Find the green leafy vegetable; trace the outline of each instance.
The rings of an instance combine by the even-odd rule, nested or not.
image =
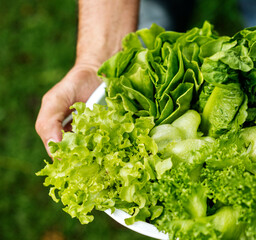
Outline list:
[[[123,49],[104,63],[97,73],[106,83],[106,106],[95,104],[92,110],[88,109],[84,103],[77,103],[73,106],[78,112],[73,114],[72,132],[63,132],[63,140],[58,143],[49,143],[54,161],[47,164],[37,175],[46,176],[44,184],[50,187],[50,196],[56,201],[61,200],[65,211],[85,224],[93,221],[92,210],[121,209],[132,215],[124,221],[129,225],[139,220],[153,224],[160,230],[168,233],[170,239],[231,239],[256,239],[256,72],[255,68],[256,54],[256,28],[243,29],[232,37],[218,35],[209,23],[205,22],[202,28],[194,28],[184,33],[166,31],[154,23],[150,29],[143,29],[127,35],[122,41]]]
[[[144,29],[140,30],[136,33],[143,41],[147,48],[140,47],[134,33],[132,33],[125,37],[123,51],[118,53],[103,64],[98,73],[108,83],[107,92],[107,101],[114,105],[118,104],[123,106],[124,110],[133,112],[138,116],[154,116],[157,124],[163,124],[170,123],[187,111],[190,107],[193,100],[193,94],[197,94],[203,82],[203,76],[200,70],[199,54],[200,46],[206,42],[217,37],[212,31],[211,25],[206,22],[202,29],[194,28],[186,33],[166,32],[160,27],[154,24],[150,29]],[[126,46],[132,46],[134,43],[134,47],[129,48]]]
[[[233,128],[237,128],[244,123],[247,117],[247,111],[246,113],[247,105],[247,99],[245,95],[238,84],[229,84],[224,87],[215,87],[212,91],[204,107],[202,115],[202,125],[201,125],[203,132],[207,135],[216,137],[216,136],[220,135]]]
[[[55,160],[53,163],[47,163],[46,167],[38,175],[48,175],[45,181],[46,186],[51,186],[50,194],[55,201],[61,200],[65,206],[64,210],[69,213],[72,217],[77,217],[83,223],[87,223],[92,221],[93,217],[88,214],[94,208],[101,210],[105,210],[116,206],[131,212],[144,207],[148,199],[147,195],[143,189],[148,180],[155,177],[150,164],[154,159],[158,163],[159,158],[153,159],[157,152],[157,147],[153,140],[148,135],[154,124],[152,117],[145,117],[134,120],[130,113],[120,114],[114,110],[110,110],[103,106],[95,105],[93,111],[85,107],[84,103],[78,103],[74,105],[78,113],[74,115],[73,132],[64,133],[63,140],[59,143],[51,143],[50,147]]]

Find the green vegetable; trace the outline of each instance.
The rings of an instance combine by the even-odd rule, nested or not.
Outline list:
[[[247,111],[246,113],[247,105],[247,99],[245,95],[238,84],[228,84],[224,87],[215,87],[212,91],[204,107],[202,115],[202,123],[201,127],[204,133],[207,135],[216,137],[234,128],[238,129],[237,128],[244,123],[247,117]]]
[[[154,24],[150,29],[139,30],[136,34],[141,37],[144,43],[149,48],[144,48],[138,44],[138,40],[136,40],[134,33],[129,34],[124,40],[124,50],[120,52],[105,62],[98,71],[99,75],[105,80],[108,86],[106,90],[107,98],[107,102],[116,108],[121,106],[126,111],[132,112],[138,116],[154,116],[156,123],[161,124],[171,123],[189,109],[193,100],[193,94],[197,93],[203,82],[203,76],[199,68],[201,64],[199,61],[199,50],[201,45],[210,40],[217,37],[212,32],[211,25],[206,22],[202,29],[195,28],[183,34],[174,32],[166,32],[160,27]],[[135,47],[127,47],[135,45]]]
[[[51,186],[50,194],[55,201],[61,200],[65,206],[64,210],[69,213],[72,217],[77,217],[83,223],[87,223],[93,221],[93,216],[88,214],[95,208],[101,210],[105,210],[114,206],[126,210],[131,213],[137,209],[143,208],[148,201],[148,197],[144,189],[144,185],[151,179],[155,178],[155,173],[153,172],[151,164],[160,162],[162,160],[156,156],[157,151],[157,147],[153,140],[148,135],[154,124],[152,117],[143,117],[135,120],[131,113],[121,114],[114,110],[110,110],[103,106],[99,105],[94,105],[93,111],[85,107],[84,103],[78,103],[74,105],[78,113],[73,115],[73,132],[64,133],[62,142],[56,143],[50,142],[51,151],[55,159],[53,163],[47,163],[46,167],[37,175],[48,175],[45,181],[45,186]],[[171,167],[166,166],[166,170]],[[160,172],[165,172],[162,168]]]
[[[256,54],[256,28],[243,29],[232,37],[218,35],[209,23],[205,22],[202,28],[194,28],[184,33],[166,31],[154,23],[150,29],[142,29],[123,38],[123,49],[104,63],[98,71],[99,76],[106,82],[106,106],[95,104],[93,110],[87,109],[84,103],[77,103],[73,106],[78,112],[73,114],[72,132],[63,132],[63,140],[58,143],[49,143],[54,161],[47,164],[37,175],[46,176],[44,184],[50,187],[50,196],[56,201],[62,200],[65,211],[85,224],[93,221],[92,210],[121,209],[132,215],[125,220],[126,224],[132,224],[139,220],[153,224],[160,230],[168,233],[170,239],[231,239],[256,239],[256,72],[255,68]]]

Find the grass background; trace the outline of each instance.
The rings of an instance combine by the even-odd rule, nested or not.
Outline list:
[[[45,92],[61,79],[71,67],[74,61],[75,55],[77,16],[77,2],[73,0],[64,1],[60,0],[53,1],[49,0],[9,0],[0,2],[0,240],[68,240],[103,239],[107,240],[150,239],[127,229],[119,225],[105,214],[100,212],[95,212],[95,219],[93,223],[84,226],[61,210],[62,206],[53,202],[48,195],[48,189],[42,186],[43,179],[35,176],[36,172],[44,166],[43,159],[49,159],[42,144],[34,129],[35,120],[40,106],[41,99]],[[204,19],[209,19],[220,33],[231,34],[240,29],[244,25],[235,0],[213,1],[196,0],[197,8],[191,12],[190,20],[186,27],[201,26]],[[226,17],[225,25],[220,20],[221,15]]]

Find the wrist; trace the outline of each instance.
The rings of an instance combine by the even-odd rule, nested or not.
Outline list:
[[[72,68],[73,71],[82,71],[89,70],[93,72],[97,73],[97,72],[99,68],[102,64],[100,61],[95,58],[96,59],[92,59],[88,54],[88,56],[80,57],[76,57],[75,62]]]
[[[112,56],[110,55],[105,55],[103,51],[102,52],[101,50],[102,54],[97,54],[98,51],[94,53],[95,52],[90,52],[83,49],[79,50],[81,48],[77,48],[77,52],[75,62],[74,67],[78,69],[90,68],[93,70],[98,70],[98,69],[103,63],[105,61],[110,57]]]
[[[89,64],[98,67],[105,61],[116,53],[121,50],[121,45],[123,37],[128,33],[136,30],[138,17],[139,0],[96,0],[98,1],[90,0],[85,1],[81,0],[79,2],[79,12],[78,33],[76,57],[76,64]]]

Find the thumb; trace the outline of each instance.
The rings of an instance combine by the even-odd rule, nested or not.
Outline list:
[[[35,127],[38,134],[41,138],[43,142],[49,156],[51,156],[49,149],[48,144],[51,141],[57,142],[61,141],[62,137],[62,122],[65,118],[71,111],[70,109],[69,111],[69,106],[63,105],[64,100],[63,102],[60,98],[59,100],[54,99],[53,101],[52,97],[47,97],[43,98],[41,107],[37,118]]]
[[[41,138],[45,147],[46,150],[49,156],[51,156],[51,155],[48,144],[50,141],[57,142],[61,141],[62,137],[62,125],[60,120],[55,117],[51,116],[47,117],[47,114],[41,113],[43,114],[39,114],[38,117],[36,124],[36,130],[38,134]]]

